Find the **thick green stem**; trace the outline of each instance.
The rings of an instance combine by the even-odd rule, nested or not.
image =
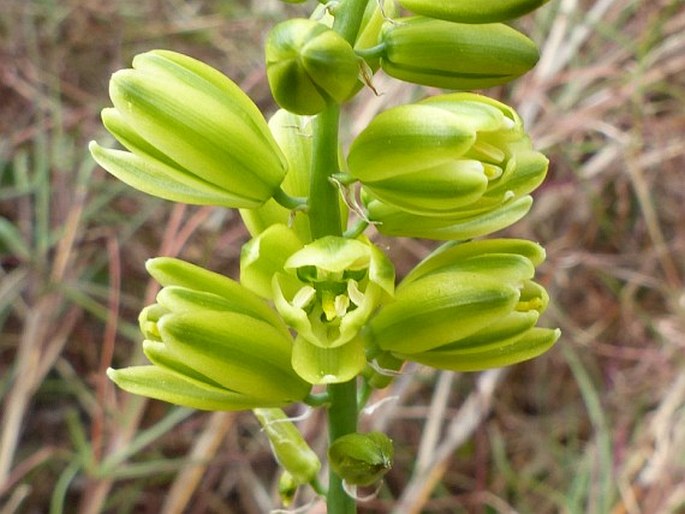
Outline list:
[[[356,379],[345,383],[330,385],[328,389],[330,400],[328,423],[329,423],[329,440],[333,441],[344,435],[356,432],[357,428],[357,402]],[[329,487],[327,500],[328,514],[356,514],[356,502],[344,491],[341,478],[335,472],[329,471]]]
[[[313,123],[313,142],[312,169],[310,185],[309,213],[311,232],[314,239],[329,235],[342,235],[343,229],[340,218],[340,212],[338,198],[338,192],[330,180],[331,175],[339,171],[338,160],[338,141],[340,109],[338,105],[331,103],[316,117]],[[352,45],[357,36],[368,0],[344,0],[337,8],[333,25],[333,29],[344,37]]]
[[[339,172],[338,152],[339,106],[330,103],[313,121],[313,134],[312,165],[310,186],[309,213],[311,232],[314,239],[329,235],[341,235],[342,229],[340,214],[338,191],[329,179],[332,174]]]

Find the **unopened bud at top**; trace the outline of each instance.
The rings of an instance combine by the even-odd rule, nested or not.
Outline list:
[[[267,37],[265,49],[266,54],[267,77],[274,98],[279,105],[290,112],[303,115],[313,115],[323,110],[329,102],[342,103],[353,94],[358,84],[359,60],[350,44],[339,34],[323,24],[313,20],[295,18],[280,23],[273,28]]]

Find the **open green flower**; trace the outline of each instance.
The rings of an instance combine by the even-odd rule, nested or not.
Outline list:
[[[330,383],[347,381],[357,375],[365,366],[365,351],[359,332],[383,300],[394,292],[394,268],[386,256],[362,235],[356,239],[327,236],[302,247],[287,258],[278,272],[269,269],[268,263],[263,260],[262,273],[273,275],[273,300],[277,310],[288,325],[297,331],[293,352],[293,367],[298,374],[311,383]]]
[[[123,389],[133,393],[185,406],[208,410],[240,410],[264,407],[279,407],[304,399],[311,388],[291,368],[292,340],[288,329],[275,312],[258,297],[231,279],[177,259],[161,257],[147,261],[147,268],[151,275],[164,286],[157,296],[157,303],[146,307],[140,314],[139,321],[145,340],[143,344],[144,352],[152,364],[108,371],[108,376]]]
[[[266,299],[272,300],[283,320],[298,333],[293,345],[292,366],[300,376],[311,383],[334,383],[348,381],[362,371],[366,363],[364,346],[359,332],[383,300],[392,295],[394,290],[394,268],[388,258],[363,235],[356,239],[328,236],[304,245],[293,230],[282,224],[273,224],[247,243],[241,253],[241,283],[247,288]]]
[[[348,156],[349,173],[362,183],[370,219],[381,223],[379,229],[387,234],[427,237],[437,229],[474,221],[484,217],[492,221],[483,225],[502,227],[503,217],[496,213],[514,211],[521,215],[525,213],[523,198],[541,183],[547,171],[548,161],[541,153],[534,151],[517,113],[506,105],[481,95],[470,93],[455,93],[428,98],[418,103],[392,108],[378,115],[353,141]],[[468,236],[480,235],[480,229]],[[435,220],[414,221],[431,217]],[[511,222],[519,218],[514,215]]]
[[[411,360],[437,368],[458,371],[473,371],[512,364],[535,357],[548,349],[559,338],[559,331],[536,327],[537,321],[549,302],[544,288],[532,281],[536,266],[544,260],[544,250],[538,245],[529,241],[513,239],[494,239],[457,244],[446,244],[424,260],[398,286],[394,302],[384,306],[371,321],[364,335],[370,347],[389,352],[401,359]]]
[[[394,288],[394,268],[388,258],[366,238],[350,239],[341,237],[327,236],[316,240],[291,255],[284,264],[284,271],[274,276],[274,299],[276,307],[283,319],[308,341],[323,348],[332,348],[342,346],[353,339],[381,301],[385,295],[392,295]]]
[[[538,47],[527,37],[509,26],[497,23],[479,24],[457,23],[420,16],[407,18],[399,18],[386,23],[380,38],[381,68],[389,75],[400,80],[429,86],[461,90],[481,89],[509,82],[529,71],[539,61]],[[451,0],[455,4],[462,3],[457,0]]]
[[[164,50],[156,50],[135,56],[132,69],[121,70],[112,75],[109,94],[115,107],[103,109],[102,118],[105,126],[128,151],[105,149],[92,141],[89,150],[97,162],[113,175],[135,188],[152,195],[183,203],[245,208],[253,208],[261,205],[277,193],[286,171],[286,162],[258,108],[237,85],[217,70],[188,56]]]

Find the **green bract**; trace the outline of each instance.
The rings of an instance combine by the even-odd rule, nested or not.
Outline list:
[[[337,474],[350,485],[368,486],[377,482],[391,469],[394,453],[391,439],[385,434],[378,432],[370,432],[368,433],[354,433],[345,435],[335,440],[331,445],[328,452],[330,465]]]
[[[499,239],[456,244],[448,243],[418,265],[397,287],[395,302],[385,305],[371,322],[365,335],[370,345],[392,353],[402,359],[411,360],[441,369],[460,371],[473,371],[512,364],[535,357],[549,348],[559,336],[559,330],[543,329],[535,326],[548,301],[546,291],[532,280],[536,265],[544,260],[544,250],[534,243],[522,240]]]
[[[319,22],[308,19],[291,19],[280,23],[271,30],[265,43],[267,76],[272,93],[277,103],[285,109],[296,114],[309,115],[315,114],[323,110],[329,102],[341,103],[351,96],[358,84],[359,60],[352,47],[341,35]]]
[[[383,299],[392,294],[394,289],[394,268],[385,255],[365,238],[349,239],[341,237],[327,236],[316,240],[290,255],[285,262],[281,271],[272,273],[267,264],[260,268],[264,274],[273,274],[273,290],[275,306],[285,321],[298,332],[293,351],[293,366],[299,375],[311,383],[326,383],[347,381],[360,372],[365,364],[364,348],[358,334]]]
[[[297,486],[313,482],[322,466],[317,456],[305,441],[297,427],[292,423],[281,409],[270,408],[272,409],[255,409],[254,413],[268,438],[274,455],[280,466],[289,473],[289,480],[292,485]]]
[[[529,204],[525,197],[543,181],[549,163],[542,153],[534,151],[517,113],[502,103],[474,93],[454,93],[429,98],[421,102],[392,108],[378,115],[353,141],[348,156],[348,172],[362,183],[370,219],[381,223],[379,231],[394,235],[406,235],[444,239],[471,237],[484,234],[483,229],[500,228],[514,222],[528,210]]]
[[[115,108],[103,109],[102,116],[105,126],[128,151],[106,149],[91,141],[90,149],[95,160],[108,171],[124,182],[151,195],[184,203],[249,208],[257,207],[273,196],[286,173],[286,162],[271,134],[265,120],[253,102],[227,77],[209,66],[185,55],[163,50],[156,50],[135,56],[132,68],[114,73],[110,82],[110,95]]]
[[[504,24],[464,24],[417,16],[408,18],[400,18],[386,24],[379,40],[384,48],[381,60],[381,67],[389,75],[400,80],[435,87],[464,90],[485,88],[509,82],[530,70],[539,58],[539,52],[534,42],[516,30]]]
[[[513,19],[532,11],[545,4],[548,0],[398,0],[403,7],[416,14],[454,22],[479,24],[504,21]]]
[[[297,376],[291,368],[292,340],[286,325],[261,299],[231,279],[176,259],[162,257],[147,261],[147,270],[164,287],[158,294],[156,303],[145,308],[140,314],[139,321],[145,340],[142,346],[152,365],[107,371],[110,378],[127,391],[181,405],[208,410],[240,410],[261,407],[277,407],[301,400],[308,394],[310,386]]]

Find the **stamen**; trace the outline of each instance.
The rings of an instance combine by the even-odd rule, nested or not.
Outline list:
[[[365,299],[365,295],[359,289],[357,281],[353,280],[348,280],[347,287],[347,293],[351,301],[357,306],[361,306]]]
[[[304,309],[310,305],[316,296],[316,291],[313,287],[309,286],[303,286],[295,295],[291,303],[295,307],[302,309]]]
[[[335,305],[334,303],[335,310],[337,317],[342,317],[346,314],[350,304],[350,300],[348,296],[344,295],[338,295],[335,299]]]

